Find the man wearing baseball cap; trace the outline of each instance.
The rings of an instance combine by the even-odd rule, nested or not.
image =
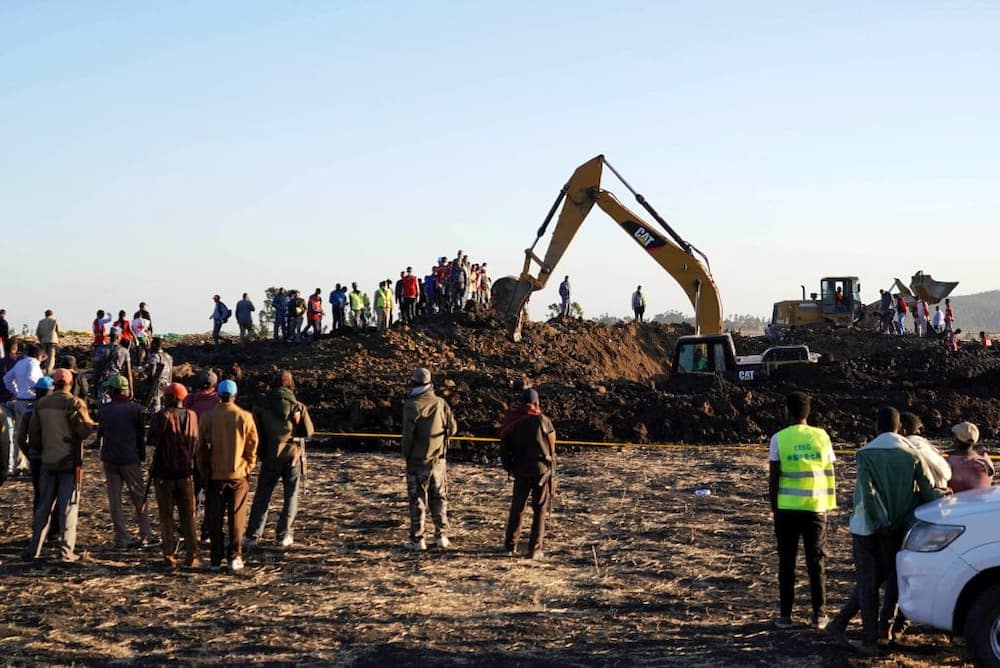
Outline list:
[[[196,412],[181,406],[188,393],[186,387],[179,383],[171,383],[163,389],[164,408],[153,415],[148,434],[148,442],[155,448],[149,476],[154,481],[163,543],[164,563],[171,568],[176,567],[178,563],[174,533],[174,506],[177,510],[186,554],[185,567],[196,568],[200,565],[199,545],[195,527],[195,492],[193,475],[198,444],[198,416]]]
[[[979,428],[974,424],[966,421],[952,426],[953,441],[953,451],[946,458],[952,474],[949,484],[950,489],[956,493],[972,489],[977,489],[990,487],[996,470],[988,457],[976,451],[975,447],[979,439]]]
[[[206,496],[206,508],[211,544],[211,570],[220,570],[224,552],[231,571],[236,572],[244,567],[241,555],[241,548],[247,524],[247,502],[249,487],[249,477],[256,463],[258,434],[252,414],[238,407],[234,401],[239,389],[233,380],[225,380],[218,384],[218,393],[221,403],[200,420],[198,462],[203,480],[208,481]],[[223,531],[223,514],[231,518],[227,545]]]
[[[34,411],[34,404],[25,415],[25,419],[16,435],[15,441],[19,450],[27,457],[30,467],[33,488],[32,517],[38,505],[40,496],[41,454],[39,446],[28,439],[28,430],[31,415]],[[51,394],[54,389],[54,382],[51,376],[44,376],[34,384],[35,402]],[[53,512],[50,530],[58,533],[59,521],[58,515]]]
[[[418,367],[412,374],[412,385],[403,409],[402,426],[402,453],[405,463],[410,515],[410,541],[404,545],[409,550],[422,551],[427,549],[425,534],[425,516],[428,506],[435,526],[435,544],[442,549],[451,545],[448,537],[446,455],[448,438],[457,431],[456,421],[448,404],[434,393],[430,370]]]
[[[62,562],[76,562],[79,558],[75,551],[76,534],[81,482],[78,472],[82,466],[82,441],[90,435],[96,423],[91,419],[85,403],[70,394],[73,373],[65,369],[55,369],[52,375],[56,392],[35,402],[29,425],[29,442],[37,444],[41,453],[40,497],[34,516],[32,542],[25,555],[30,559],[39,558],[50,528],[50,516],[55,506],[61,520],[60,553]]]

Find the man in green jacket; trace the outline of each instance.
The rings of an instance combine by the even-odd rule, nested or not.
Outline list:
[[[402,430],[402,454],[405,461],[411,525],[410,541],[404,545],[409,550],[422,551],[427,549],[425,534],[425,517],[428,506],[435,526],[435,544],[442,549],[451,546],[446,534],[448,529],[447,504],[446,453],[448,439],[458,429],[449,405],[434,393],[430,371],[425,368],[417,368],[412,374],[412,385],[403,409]]]
[[[877,421],[879,435],[857,452],[857,473],[850,526],[857,582],[848,601],[826,629],[834,635],[842,634],[851,618],[860,610],[863,625],[862,640],[850,642],[859,653],[870,656],[876,654],[879,640],[887,641],[898,599],[895,559],[917,506],[940,497],[922,460],[906,439],[899,435],[900,415],[894,407],[884,406],[879,411]],[[880,612],[878,604],[878,589],[884,582],[885,592]]]
[[[259,453],[261,468],[252,504],[246,542],[246,547],[256,547],[264,532],[271,497],[279,477],[282,481],[284,502],[277,526],[277,535],[282,548],[291,547],[294,543],[293,526],[297,511],[300,478],[305,476],[305,440],[315,432],[307,407],[294,396],[295,384],[290,371],[278,371],[272,381],[270,393],[253,407],[253,414],[260,440]]]

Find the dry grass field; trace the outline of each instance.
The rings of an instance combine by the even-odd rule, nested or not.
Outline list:
[[[102,475],[93,452],[86,466],[78,546],[88,557],[76,565],[26,563],[19,556],[28,539],[30,482],[15,479],[0,488],[0,656],[10,665],[203,664],[238,663],[371,665],[416,664],[537,665],[830,666],[861,665],[910,666],[962,665],[963,647],[943,634],[917,627],[876,661],[858,659],[848,649],[805,626],[780,632],[770,625],[777,606],[776,561],[766,499],[766,453],[707,448],[680,451],[590,450],[565,454],[544,562],[499,553],[510,490],[500,468],[459,462],[450,466],[450,498],[455,550],[412,554],[401,549],[407,533],[402,462],[391,453],[314,450],[293,548],[284,552],[273,545],[273,512],[266,545],[246,553],[247,568],[240,574],[168,571],[161,567],[159,550],[113,549]],[[852,575],[845,511],[835,514],[829,545],[829,595],[832,613],[847,595]],[[853,478],[850,461],[838,464],[840,499],[849,499]],[[797,613],[807,619],[808,595],[802,568]],[[712,489],[711,496],[695,496],[696,488]]]

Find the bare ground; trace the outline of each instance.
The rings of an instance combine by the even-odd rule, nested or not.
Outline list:
[[[313,450],[308,488],[301,500],[295,547],[285,553],[270,545],[247,553],[247,569],[238,575],[166,571],[160,566],[159,551],[113,549],[102,474],[93,455],[86,465],[78,547],[89,554],[87,561],[69,566],[25,563],[19,556],[29,537],[30,482],[14,480],[0,488],[0,656],[10,665],[69,664],[181,664],[238,663],[384,665],[388,664],[583,665],[962,666],[963,648],[943,634],[917,627],[875,662],[861,661],[843,646],[804,626],[780,632],[770,626],[777,606],[776,560],[766,499],[766,452],[705,448],[682,451],[592,450],[565,454],[561,469],[561,483],[543,563],[498,553],[510,491],[501,469],[464,462],[450,465],[451,510],[456,550],[405,553],[406,515],[401,461],[392,454]],[[852,575],[845,510],[837,511],[829,539],[829,595],[831,612],[846,598]],[[854,473],[847,457],[838,466],[840,500],[849,498]],[[797,611],[805,619],[809,597],[802,572]],[[712,496],[695,496],[694,488],[711,488]],[[267,537],[273,541],[273,511]]]

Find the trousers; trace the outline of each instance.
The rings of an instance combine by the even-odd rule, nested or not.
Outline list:
[[[186,564],[190,566],[199,558],[199,546],[195,526],[195,501],[193,475],[181,479],[171,480],[156,480],[155,485],[162,539],[162,548],[165,559],[172,563],[176,561],[177,545],[175,534],[174,509],[176,508],[183,538],[186,556]]]
[[[442,457],[433,462],[417,466],[408,466],[406,476],[409,502],[410,524],[410,539],[415,543],[425,538],[425,518],[429,508],[435,528],[435,536],[445,536],[449,526],[447,512],[447,477],[446,462]]]
[[[229,561],[241,556],[242,541],[245,533],[247,521],[247,501],[249,486],[247,479],[239,478],[230,480],[212,480],[208,483],[206,495],[206,513],[209,527],[211,547],[211,565],[216,566],[221,565],[224,553]],[[224,532],[224,518],[228,519],[228,544]]]
[[[293,525],[297,512],[299,486],[302,464],[301,459],[295,463],[291,462],[264,461],[262,464],[251,508],[248,529],[248,535],[255,540],[259,540],[263,534],[266,525],[271,497],[279,479],[283,485],[283,504],[277,526],[277,534],[279,539],[293,534]]]
[[[887,534],[866,536],[852,535],[852,549],[855,561],[856,581],[848,600],[830,623],[833,629],[843,632],[852,618],[860,611],[862,619],[862,636],[865,642],[875,643],[880,635],[886,636],[895,616],[898,599],[898,584],[896,578],[895,557],[902,544],[905,530],[898,530]],[[886,591],[879,606],[879,590],[884,585]]]
[[[55,509],[60,519],[60,554],[63,559],[70,559],[74,557],[79,507],[79,497],[74,470],[56,471],[42,469],[40,477],[40,499],[34,515],[32,541],[29,550],[32,558],[39,558],[51,526],[50,519]]]
[[[511,551],[515,549],[522,528],[524,512],[530,495],[533,513],[529,547],[531,553],[540,552],[543,547],[545,532],[545,523],[551,500],[551,488],[549,484],[550,474],[523,477],[515,477],[504,545],[506,549]]]
[[[814,614],[822,615],[825,605],[825,561],[826,513],[780,509],[774,512],[774,522],[778,553],[778,568],[780,615],[784,617],[790,616],[793,608],[795,588],[797,555],[800,538],[804,548],[806,568],[810,585],[812,609]]]
[[[106,486],[109,503],[109,510],[114,531],[114,540],[116,544],[125,544],[129,538],[129,532],[125,521],[122,503],[123,484],[127,490],[135,511],[135,518],[140,530],[140,537],[144,540],[151,539],[152,535],[150,519],[148,515],[143,509],[145,498],[145,485],[141,467],[139,463],[122,465],[103,462],[106,479]]]

